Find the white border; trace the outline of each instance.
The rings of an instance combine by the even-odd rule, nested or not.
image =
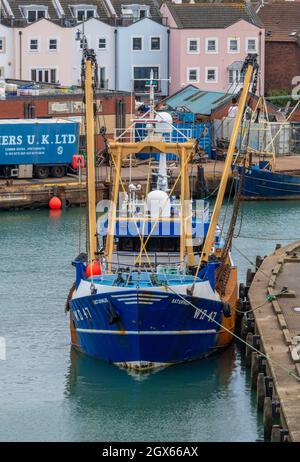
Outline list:
[[[131,52],[138,53],[143,52],[144,50],[144,36],[140,35],[132,35],[131,38]],[[141,49],[137,50],[134,50],[133,47],[133,39],[136,38],[141,38]]]
[[[28,52],[31,53],[37,53],[41,51],[41,38],[39,37],[29,37],[28,40]],[[30,44],[31,40],[37,40],[38,43],[37,44],[38,46],[36,50],[32,50],[30,47]]]
[[[186,71],[186,79],[187,83],[200,83],[200,68],[198,67],[188,67]],[[189,72],[193,70],[196,70],[197,72],[197,79],[195,80],[190,80]]]
[[[227,53],[230,54],[236,54],[240,53],[240,37],[228,37],[227,40]],[[230,50],[230,41],[232,40],[236,40],[237,42],[237,49],[236,51],[232,50]]]
[[[60,51],[60,38],[58,37],[48,37],[47,40],[47,51],[50,53],[56,53]],[[50,48],[50,40],[56,40],[57,44],[57,48],[55,50],[51,49]]]
[[[56,66],[32,66],[34,67],[29,67],[29,79],[31,82],[31,71],[33,70],[40,71],[40,70],[42,71],[49,70],[47,71],[56,70],[56,82],[59,81],[59,74],[58,67]],[[47,83],[51,83],[51,79],[50,78],[50,82]],[[51,75],[50,76],[51,78]],[[37,81],[38,83],[38,80]]]
[[[208,54],[218,54],[219,45],[218,41],[218,37],[206,37],[205,42],[205,53]],[[214,51],[209,51],[208,48],[208,41],[211,41],[209,40],[214,40],[216,45],[216,50]]]
[[[208,66],[206,67],[205,68],[205,83],[212,84],[218,83],[218,67]],[[214,70],[215,72],[215,80],[208,80],[207,75],[209,70]]]
[[[187,54],[200,54],[200,38],[194,37],[196,38],[191,37],[189,38],[187,38],[187,46],[186,50]],[[197,51],[191,51],[190,48],[190,42],[192,41],[196,41],[197,43]]]
[[[245,40],[245,52],[248,53],[258,53],[258,38],[256,37],[246,37]],[[248,49],[248,40],[255,40],[256,47],[255,51],[251,50],[250,52]]]
[[[152,52],[161,52],[162,50],[162,36],[160,35],[150,35],[149,38],[149,51]],[[152,49],[151,46],[151,39],[153,38],[159,38],[160,40],[160,48],[158,49]]]

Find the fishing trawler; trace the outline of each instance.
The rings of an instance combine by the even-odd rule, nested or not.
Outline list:
[[[243,176],[243,180],[242,197],[249,200],[254,199],[267,200],[300,199],[300,172],[276,172],[273,164],[266,160],[260,160],[256,163],[248,163],[245,169],[239,165],[236,166],[234,170],[236,174],[235,180],[238,186],[241,176]]]
[[[142,371],[206,357],[229,344],[235,327],[235,309],[237,305],[237,270],[231,259],[230,248],[233,231],[228,233],[225,242],[221,239],[217,225],[239,129],[250,85],[256,70],[255,56],[249,56],[245,63],[244,87],[240,97],[240,103],[216,202],[210,220],[207,205],[201,206],[201,214],[194,209],[190,194],[188,165],[195,153],[195,140],[187,140],[181,143],[173,142],[169,132],[158,128],[160,123],[169,124],[154,109],[154,82],[150,78],[150,110],[142,117],[148,129],[142,138],[117,139],[109,142],[108,149],[114,172],[108,216],[102,213],[96,221],[94,141],[93,92],[97,65],[93,50],[84,48],[83,57],[86,110],[88,203],[88,255],[79,255],[73,263],[76,268],[76,283],[69,295],[68,304],[70,315],[71,343],[77,349],[89,355],[122,367]],[[151,191],[148,180],[144,199],[138,185],[130,184],[127,191],[122,178],[122,160],[136,154],[153,152],[160,154],[159,168],[156,185]],[[179,156],[180,170],[173,187],[169,187],[166,165],[166,153]],[[179,197],[174,196],[175,184],[181,184]],[[124,197],[117,206],[121,186]],[[232,218],[231,229],[235,225]]]

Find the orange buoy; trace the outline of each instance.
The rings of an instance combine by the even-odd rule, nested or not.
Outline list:
[[[49,204],[50,209],[55,210],[56,210],[60,209],[62,204],[60,198],[56,196],[55,196],[50,199]]]
[[[99,262],[100,261],[94,260],[92,264],[88,264],[86,270],[86,278],[91,277],[91,275],[96,276],[100,275],[102,274],[102,270]]]

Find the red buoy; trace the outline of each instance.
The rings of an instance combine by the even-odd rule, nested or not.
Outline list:
[[[55,210],[56,210],[60,209],[62,204],[60,198],[56,196],[55,196],[50,199],[49,204],[50,209]]]
[[[88,264],[86,270],[86,278],[91,277],[91,275],[96,276],[100,275],[102,274],[102,270],[99,262],[100,261],[94,260],[92,264]]]
[[[78,170],[80,164],[81,169],[83,169],[85,165],[84,164],[84,156],[82,155],[73,155],[72,160],[72,167],[74,170]]]

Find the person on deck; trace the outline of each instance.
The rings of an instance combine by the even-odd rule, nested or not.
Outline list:
[[[237,103],[237,99],[238,98],[234,97],[232,99],[232,104],[229,109],[228,112],[228,117],[235,118],[237,114],[238,107]]]

